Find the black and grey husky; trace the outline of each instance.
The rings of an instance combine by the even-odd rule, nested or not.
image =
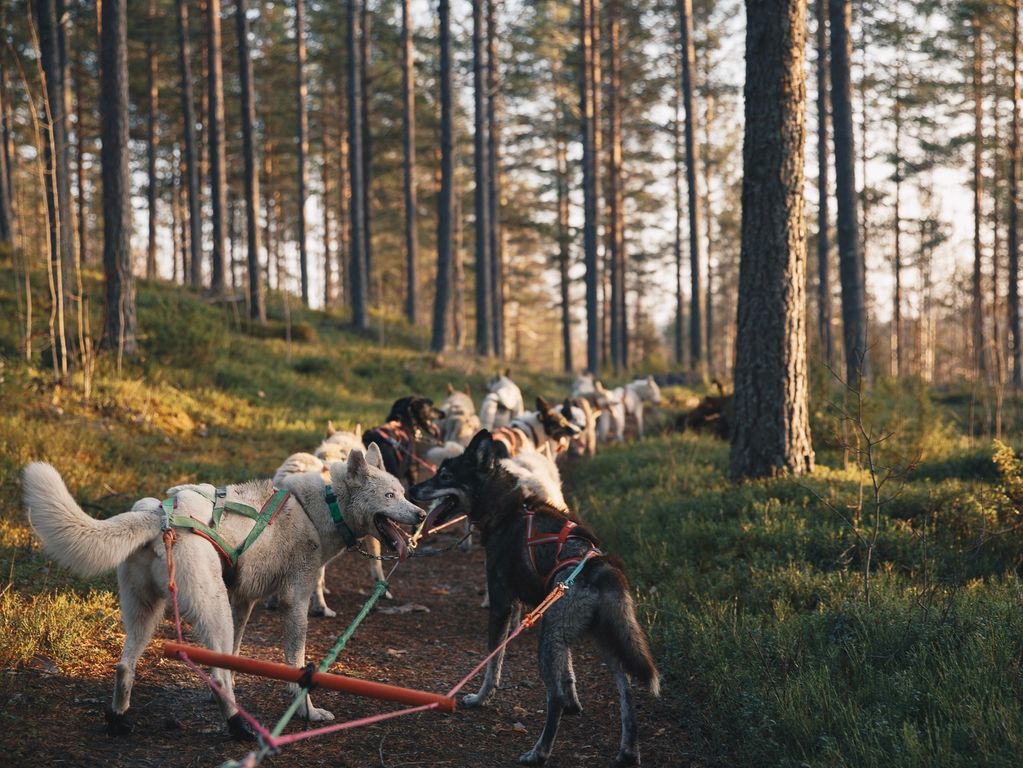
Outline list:
[[[462,455],[445,460],[433,477],[408,489],[412,500],[435,501],[426,528],[454,515],[466,513],[481,532],[486,552],[487,579],[490,596],[488,646],[491,650],[505,640],[521,603],[536,605],[560,582],[564,582],[587,553],[592,553],[567,593],[546,612],[540,625],[539,670],[547,691],[547,711],[544,729],[533,748],[519,757],[520,764],[540,765],[549,757],[563,713],[580,713],[570,648],[587,633],[595,638],[613,674],[619,693],[622,716],[622,735],[615,765],[638,765],[640,760],[630,676],[647,685],[653,694],[659,695],[659,677],[644,634],[638,623],[626,578],[618,562],[599,553],[596,537],[582,526],[572,513],[556,509],[534,494],[495,455],[493,437],[485,429],[476,435]],[[480,692],[463,697],[465,707],[479,706],[489,701],[500,682],[503,652],[488,663]]]

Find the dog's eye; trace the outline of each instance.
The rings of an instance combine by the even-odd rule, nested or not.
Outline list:
[[[395,497],[395,493],[393,492],[388,492],[385,494],[385,498],[389,499],[394,499]]]

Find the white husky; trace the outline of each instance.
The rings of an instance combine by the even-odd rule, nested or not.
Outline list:
[[[503,375],[499,375],[488,382],[488,392],[481,404],[479,419],[481,428],[491,430],[508,425],[512,419],[522,414],[524,410],[524,403],[521,390],[509,377],[510,372],[506,370]]]
[[[354,450],[346,463],[332,464],[330,485],[311,472],[287,480],[289,492],[272,521],[239,557],[228,587],[221,557],[208,540],[175,525],[174,559],[182,618],[191,624],[198,642],[216,652],[237,654],[254,603],[276,593],[282,598],[285,662],[304,667],[308,604],[321,566],[344,548],[351,537],[373,534],[404,557],[407,553],[407,534],[397,524],[414,525],[424,517],[420,509],[406,500],[400,483],[382,469],[380,453],[371,447],[366,454]],[[166,521],[160,499],[142,498],[129,511],[101,521],[87,516],[73,499],[56,469],[46,463],[33,463],[24,469],[23,490],[28,517],[47,553],[80,576],[94,576],[116,568],[125,638],[121,659],[117,663],[112,706],[107,715],[108,731],[119,735],[132,730],[128,712],[136,664],[164,614],[169,594],[167,566],[161,530]],[[189,516],[209,525],[214,507],[202,493],[203,486],[183,486],[173,499],[176,520]],[[210,675],[228,696],[219,702],[231,734],[237,738],[253,737],[234,704],[232,674],[215,668]],[[226,504],[236,502],[259,509],[275,492],[269,480],[258,480],[226,488]],[[250,517],[225,511],[218,533],[229,547],[238,547],[255,526]],[[315,721],[334,719],[330,712],[315,707],[307,695],[298,714]],[[329,489],[336,498],[344,527],[335,524],[327,499]]]

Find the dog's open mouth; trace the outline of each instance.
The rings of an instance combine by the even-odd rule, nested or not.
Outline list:
[[[426,521],[423,526],[423,530],[428,532],[432,529],[446,522],[458,504],[458,498],[453,495],[447,495],[434,500],[429,509]]]
[[[409,552],[408,543],[410,535],[392,519],[382,514],[376,514],[373,519],[381,541],[390,549],[398,554],[399,561],[404,561],[408,556]]]

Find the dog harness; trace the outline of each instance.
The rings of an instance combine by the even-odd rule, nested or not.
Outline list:
[[[171,526],[188,528],[211,544],[224,561],[224,581],[230,587],[236,577],[239,558],[256,540],[266,527],[271,525],[292,494],[288,490],[276,489],[259,510],[240,502],[227,500],[227,487],[217,487],[213,496],[202,490],[192,489],[207,499],[213,507],[211,526],[193,517],[177,514],[178,496],[167,498],[162,503],[163,515],[162,530],[168,530]],[[224,511],[240,514],[254,520],[255,524],[239,547],[233,549],[219,533]]]
[[[494,440],[504,443],[507,447],[509,456],[516,457],[525,444],[525,438],[523,432],[509,426],[506,427],[502,427],[492,432],[492,436]]]
[[[572,531],[579,526],[574,521],[566,520],[559,532],[535,534],[534,527],[535,511],[526,505],[525,509],[526,527],[526,548],[534,572],[543,579],[545,590],[549,592],[554,577],[565,568],[577,565],[585,559],[602,556],[601,550],[588,539],[582,536],[573,535]],[[545,574],[541,574],[536,561],[535,547],[554,543],[556,547],[553,567]],[[562,557],[563,548],[569,539],[583,540],[588,546],[588,550],[579,556]]]
[[[406,456],[410,457],[413,461],[429,470],[431,475],[436,472],[436,466],[415,454],[415,435],[411,434],[400,421],[391,421],[383,425],[370,430],[365,434],[376,434],[383,438],[396,452],[400,461],[404,462]]]

